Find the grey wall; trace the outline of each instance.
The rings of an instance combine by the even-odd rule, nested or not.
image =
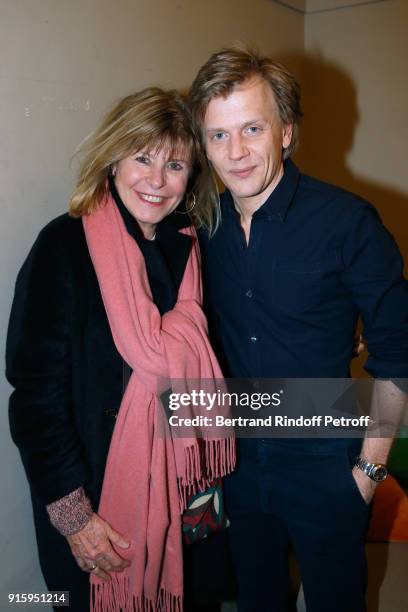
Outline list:
[[[406,110],[408,106],[408,82],[407,78],[408,38],[406,34],[408,22],[408,2],[404,0],[388,0],[383,2],[363,3],[355,0],[353,7],[307,15],[305,19],[305,56],[308,60],[304,76],[305,140],[303,168],[326,180],[336,182],[373,202],[379,210],[387,226],[396,238],[406,260],[408,262],[408,175],[406,171],[408,155],[408,116]],[[327,138],[330,137],[330,155],[327,154]]]

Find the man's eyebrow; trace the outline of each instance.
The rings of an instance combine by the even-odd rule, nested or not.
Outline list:
[[[249,121],[247,121],[241,126],[243,127],[247,127],[247,126],[259,123],[265,123],[269,122],[265,119],[263,118],[257,118]]]
[[[268,123],[267,119],[261,118],[256,118],[245,122],[245,123],[241,124],[237,127],[242,128],[248,127],[250,125],[252,125],[262,123]],[[206,133],[216,132],[229,131],[222,127],[209,127],[205,129]]]
[[[225,131],[225,128],[219,127],[220,128],[213,127],[209,127],[204,131],[209,132],[218,132]]]

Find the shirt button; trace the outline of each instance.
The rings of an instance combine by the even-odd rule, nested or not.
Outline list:
[[[251,290],[249,290],[246,292],[246,296],[249,298],[252,298],[253,294]]]
[[[256,336],[252,336],[251,335],[250,340],[252,343],[256,343],[258,339]]]

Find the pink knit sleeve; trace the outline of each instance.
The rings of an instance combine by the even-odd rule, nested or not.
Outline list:
[[[90,501],[86,495],[82,486],[62,498],[51,503],[46,506],[47,511],[52,525],[64,536],[71,535],[81,530],[89,521],[93,513]]]

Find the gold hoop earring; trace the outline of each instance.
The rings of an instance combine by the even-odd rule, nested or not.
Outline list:
[[[188,210],[182,211],[175,211],[179,214],[187,214],[191,212],[194,208],[196,204],[196,198],[194,193],[191,194],[192,198],[192,204]]]

